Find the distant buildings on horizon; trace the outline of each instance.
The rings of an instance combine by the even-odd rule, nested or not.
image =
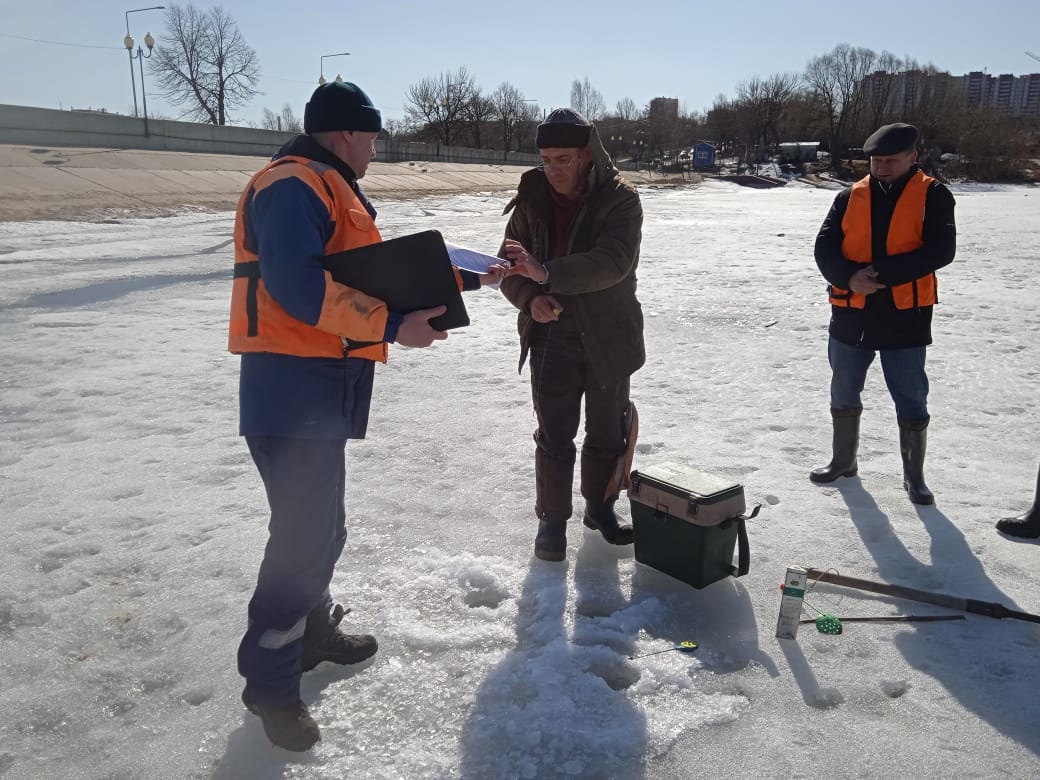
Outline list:
[[[865,78],[861,84],[867,92],[868,103],[884,99],[887,110],[908,115],[925,99],[940,101],[948,97],[963,96],[968,105],[1001,110],[1006,116],[1040,118],[1040,73],[1018,76],[1011,74],[991,75],[981,70],[958,76],[943,72],[929,73],[917,69],[896,73],[878,71]]]

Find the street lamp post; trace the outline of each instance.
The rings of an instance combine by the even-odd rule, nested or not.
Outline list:
[[[146,95],[143,70],[143,59],[148,58],[152,55],[155,42],[153,37],[150,33],[146,33],[144,42],[148,49],[148,53],[144,55],[140,45],[138,45],[136,54],[132,51],[134,44],[134,39],[128,34],[124,39],[124,44],[130,54],[131,64],[131,74],[132,72],[132,63],[135,58],[139,61],[140,76],[142,88],[142,101],[144,124],[144,133],[145,137],[149,137]],[[135,117],[136,115],[136,100],[135,102]]]
[[[324,85],[327,81],[324,76],[324,72],[323,63],[324,59],[328,58],[344,56],[349,56],[351,52],[342,52],[333,54],[321,55],[320,60],[320,75],[318,81],[319,85]],[[344,81],[338,73],[334,81],[339,82]]]
[[[134,117],[138,116],[136,89],[136,83],[133,68],[134,55],[132,50],[133,46],[133,39],[130,34],[129,23],[129,14],[134,13],[152,10],[163,10],[165,6],[155,6],[151,7],[135,9],[125,11],[126,33],[124,40],[124,46],[128,49],[134,107]],[[144,98],[144,86],[142,82],[142,101]],[[151,37],[150,34],[146,36],[146,40]],[[151,46],[149,46],[149,54],[151,51]]]

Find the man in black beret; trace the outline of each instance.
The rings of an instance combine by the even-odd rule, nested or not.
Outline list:
[[[827,282],[831,309],[828,355],[831,368],[830,403],[833,427],[832,458],[827,466],[813,470],[809,479],[821,484],[856,474],[861,398],[868,369],[878,353],[897,417],[905,487],[913,504],[934,504],[934,497],[924,480],[926,433],[930,418],[927,405],[928,381],[925,369],[926,348],[931,342],[932,309],[938,299],[936,271],[952,262],[956,251],[955,201],[945,185],[924,173],[917,165],[918,130],[911,124],[897,123],[883,126],[868,137],[863,147],[870,158],[870,174],[837,195],[815,241],[815,261]]]
[[[556,109],[537,127],[536,140],[542,165],[523,174],[516,195],[505,210],[511,214],[500,254],[515,263],[500,288],[517,309],[521,349],[520,368],[530,353],[531,384],[537,427],[535,434],[535,511],[539,522],[534,548],[536,558],[561,562],[566,556],[566,523],[571,516],[577,432],[584,400],[585,430],[580,463],[580,491],[585,501],[584,524],[615,546],[633,543],[632,526],[619,524],[614,508],[626,471],[625,456],[633,444],[634,407],[629,400],[630,376],[644,364],[643,318],[636,292],[636,271],[640,251],[642,211],[638,193],[623,178],[604,149],[595,126],[574,109]]]

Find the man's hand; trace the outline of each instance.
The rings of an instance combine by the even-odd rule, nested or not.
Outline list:
[[[549,295],[542,295],[532,298],[529,306],[530,312],[530,316],[536,321],[540,323],[547,323],[557,321],[562,311],[562,307],[558,301],[553,297]]]
[[[432,308],[414,311],[404,316],[402,323],[397,333],[396,343],[410,347],[429,347],[434,341],[445,340],[449,336],[446,332],[437,330],[429,325],[429,320],[443,314],[447,311],[447,307],[443,305]]]
[[[887,287],[876,280],[877,273],[872,266],[868,266],[854,273],[850,278],[849,287],[853,292],[867,296]]]
[[[521,243],[509,238],[504,243],[504,252],[513,265],[508,271],[508,275],[523,275],[539,283],[544,283],[548,277],[548,273],[545,267],[538,259],[531,255]]]
[[[492,265],[488,268],[486,273],[478,274],[480,280],[481,286],[491,286],[499,284],[508,273],[509,267],[504,263]]]

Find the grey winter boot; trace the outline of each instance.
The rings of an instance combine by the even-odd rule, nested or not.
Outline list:
[[[1029,510],[1016,517],[1011,517],[1000,519],[996,525],[998,530],[1008,535],[1021,538],[1040,538],[1040,470],[1038,470],[1036,490],[1033,503]]]
[[[900,450],[902,458],[904,475],[904,486],[912,502],[919,505],[933,505],[935,501],[934,495],[924,482],[923,469],[926,451],[928,418],[916,419],[898,418],[900,434]]]
[[[841,477],[855,476],[858,472],[857,456],[860,422],[862,411],[861,407],[849,409],[831,409],[833,427],[832,460],[827,466],[815,469],[810,474],[810,481],[819,484],[830,483]]]

